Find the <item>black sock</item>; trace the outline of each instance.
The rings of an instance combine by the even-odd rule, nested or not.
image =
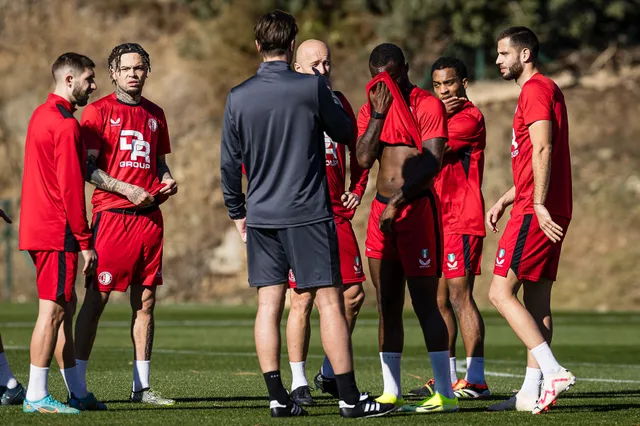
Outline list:
[[[353,405],[360,401],[360,392],[357,386],[355,378],[355,374],[353,370],[347,373],[341,374],[335,374],[336,382],[340,399],[344,401],[348,404]]]
[[[276,400],[281,404],[287,404],[290,398],[281,381],[280,371],[271,371],[263,374],[268,390],[269,394],[269,398],[271,401]]]

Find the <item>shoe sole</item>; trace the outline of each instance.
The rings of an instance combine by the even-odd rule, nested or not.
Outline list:
[[[573,376],[566,388],[558,393],[548,404],[541,408],[536,413],[537,406],[533,409],[533,414],[540,414],[547,413],[549,410],[551,406],[556,406],[558,397],[564,393],[569,390],[575,385],[577,380],[575,376]]]

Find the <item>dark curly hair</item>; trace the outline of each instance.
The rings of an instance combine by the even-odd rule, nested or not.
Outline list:
[[[120,66],[120,59],[123,54],[132,53],[138,53],[141,57],[144,64],[147,70],[147,72],[151,72],[150,58],[148,53],[137,43],[123,43],[113,48],[111,53],[108,58],[108,70],[118,70]]]

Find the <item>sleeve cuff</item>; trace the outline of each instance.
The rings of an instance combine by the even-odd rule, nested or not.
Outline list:
[[[85,240],[79,241],[79,244],[81,251],[88,250],[92,248],[92,243],[91,238]]]
[[[246,209],[242,208],[241,210],[235,211],[233,212],[229,211],[229,217],[233,220],[238,220],[246,218]]]

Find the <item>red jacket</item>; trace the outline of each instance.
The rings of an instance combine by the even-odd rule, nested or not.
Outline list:
[[[80,127],[73,115],[74,110],[68,101],[54,94],[49,94],[47,101],[34,111],[28,127],[25,149],[19,232],[19,249],[24,250],[77,252],[91,248],[91,235],[86,216],[84,181],[86,154],[80,135]]]

